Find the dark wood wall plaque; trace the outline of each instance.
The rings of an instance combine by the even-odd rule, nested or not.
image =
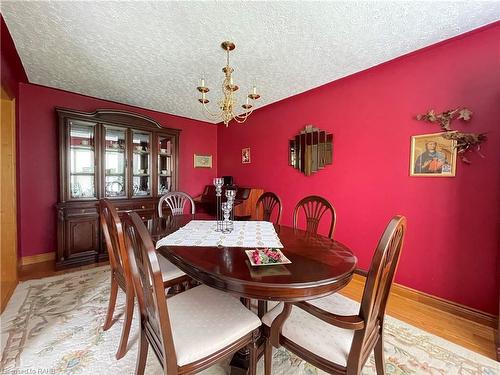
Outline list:
[[[333,145],[333,135],[314,127],[311,125],[307,125],[299,134],[289,141],[289,165],[297,169],[301,172],[308,176],[317,171],[332,163]]]

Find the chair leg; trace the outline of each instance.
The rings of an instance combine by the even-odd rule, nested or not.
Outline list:
[[[384,353],[384,349],[382,335],[375,346],[374,350],[374,354],[376,367],[376,371],[377,375],[385,375],[385,370]]]
[[[174,295],[178,294],[182,292],[182,284],[176,284],[172,287],[173,291],[173,295]]]
[[[255,344],[254,343],[250,345],[249,346],[249,361],[248,374],[251,375],[256,375],[257,363],[257,349]]]
[[[109,300],[106,318],[103,326],[103,330],[105,331],[109,329],[111,327],[113,318],[114,311],[116,303],[118,289],[118,285],[114,275],[112,275],[111,282],[111,287]]]
[[[264,355],[264,367],[265,369],[264,374],[267,375],[271,375],[272,369],[272,346],[269,338],[266,338],[265,344]]]
[[[127,351],[128,339],[130,331],[133,316],[134,304],[134,292],[129,288],[126,293],[126,303],[125,310],[126,308],[125,314],[121,337],[118,349],[116,355],[116,360],[121,359],[125,355]]]
[[[267,313],[268,309],[268,301],[266,300],[259,300],[258,303],[258,317],[261,318]]]
[[[145,334],[142,327],[141,328],[141,333],[139,338],[138,355],[136,364],[136,368],[135,375],[144,375],[147,357],[148,351],[148,342]]]

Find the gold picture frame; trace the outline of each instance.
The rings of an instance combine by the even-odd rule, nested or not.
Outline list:
[[[454,177],[456,172],[457,149],[455,140],[449,139],[443,137],[444,132],[438,133],[411,136],[410,167],[410,176],[425,177]]]
[[[212,155],[200,155],[194,154],[194,168],[212,168]]]
[[[250,164],[251,162],[251,152],[249,147],[245,148],[243,148],[241,154],[241,158],[242,164]]]

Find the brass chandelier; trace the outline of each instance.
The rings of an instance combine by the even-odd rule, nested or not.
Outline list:
[[[219,113],[214,113],[209,110],[207,106],[209,100],[205,97],[210,90],[205,84],[205,79],[201,78],[200,84],[197,88],[201,95],[198,101],[202,104],[206,114],[214,120],[222,120],[226,127],[231,120],[241,123],[245,122],[253,111],[254,105],[251,103],[260,98],[256,86],[253,86],[252,92],[247,95],[246,103],[241,106],[245,110],[244,114],[238,115],[234,112],[237,105],[235,96],[235,92],[240,88],[235,84],[234,85],[232,74],[234,70],[229,64],[229,52],[235,49],[235,44],[230,41],[225,41],[220,45],[227,52],[226,66],[222,68],[222,70],[225,76],[222,85],[222,92],[223,96],[218,105],[219,109]]]

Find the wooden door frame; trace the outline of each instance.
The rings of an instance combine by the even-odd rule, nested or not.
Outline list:
[[[0,184],[0,222],[1,220],[0,231],[0,254],[2,258],[2,267],[8,267],[5,269],[1,268],[0,277],[1,284],[0,297],[0,312],[3,312],[18,283],[18,270],[19,258],[17,246],[18,245],[17,230],[17,194],[16,187],[17,183],[16,136],[16,105],[15,98],[10,97],[5,89],[1,86],[1,93],[2,107],[9,106],[10,120],[3,117],[0,132],[0,180],[4,179],[4,173],[9,173],[12,184]],[[9,233],[12,237],[8,248],[3,247],[6,242],[5,233]],[[6,188],[10,190],[8,198],[4,198],[2,189]],[[6,223],[3,213],[7,209],[7,215],[11,216],[11,220]],[[5,262],[5,252],[12,257]],[[7,160],[4,160],[4,153],[11,154]],[[5,166],[9,165],[11,169],[5,172]],[[11,203],[10,207],[5,206],[6,203]],[[9,149],[5,152],[4,147]]]

